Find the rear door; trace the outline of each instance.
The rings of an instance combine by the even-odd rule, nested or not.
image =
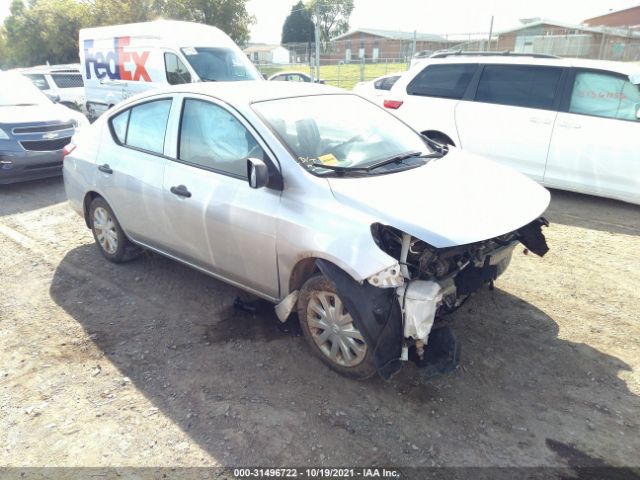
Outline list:
[[[637,115],[640,105],[640,90],[638,85],[633,85],[625,75],[599,70],[578,69],[573,71],[563,110],[559,113],[552,139],[544,180],[545,185],[582,192],[612,197],[640,203],[640,122]]]
[[[456,107],[455,116],[461,148],[482,155],[518,170],[541,182],[543,178],[549,145],[560,99],[559,91],[565,69],[557,67],[522,65],[485,65],[480,76],[473,101],[460,101]]]
[[[277,298],[279,294],[276,251],[276,222],[280,200],[280,191],[271,188],[253,189],[247,184],[246,159],[252,157],[270,161],[266,147],[247,122],[224,104],[207,97],[186,96],[183,101],[180,122],[177,126],[177,144],[164,174],[164,216],[169,223],[166,238],[169,253],[190,263],[250,289],[263,296]]]
[[[114,142],[105,143],[101,148],[96,166],[98,170],[98,178],[97,182],[123,228],[132,239],[154,248],[162,248],[162,240],[165,234],[165,227],[162,213],[163,176],[167,160],[164,155],[165,139],[167,124],[173,101],[170,97],[161,97],[134,106],[112,117],[108,122]]]

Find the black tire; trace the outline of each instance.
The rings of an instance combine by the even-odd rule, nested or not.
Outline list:
[[[89,209],[89,218],[92,232],[97,245],[100,251],[105,258],[110,261],[117,264],[133,260],[139,256],[141,252],[140,248],[136,246],[127,238],[110,206],[102,197],[97,197],[92,200]],[[113,242],[101,240],[100,235],[106,235],[96,224],[96,220],[106,214],[110,227],[108,235],[111,240],[115,240],[115,249]]]
[[[374,376],[376,370],[370,350],[363,340],[354,340],[358,345],[358,349],[364,346],[366,352],[359,362],[352,366],[345,366],[331,359],[328,354],[324,352],[315,340],[323,330],[311,324],[315,320],[310,316],[309,305],[320,291],[340,299],[332,282],[322,275],[317,275],[308,279],[304,284],[300,292],[297,304],[298,315],[302,332],[314,355],[335,371],[349,378],[361,380]],[[356,350],[352,350],[349,346],[343,343],[346,348],[357,357]],[[355,326],[351,325],[351,329],[359,334]],[[332,341],[326,340],[329,344],[333,346]],[[341,348],[339,354],[344,358]],[[345,309],[344,314],[348,315]]]

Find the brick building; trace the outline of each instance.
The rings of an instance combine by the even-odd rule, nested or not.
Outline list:
[[[323,60],[343,61],[347,63],[364,61],[368,63],[374,63],[388,59],[401,59],[405,61],[411,57],[414,52],[414,42],[416,52],[425,50],[434,51],[446,48],[447,40],[440,36],[426,33],[368,29],[356,29],[332,39],[329,52],[322,55]]]
[[[539,19],[523,20],[523,26],[500,32],[492,41],[492,50],[507,50],[520,53],[544,53],[567,57],[573,57],[616,60],[631,61],[640,59],[640,31],[616,27],[577,25]]]
[[[625,9],[612,12],[585,20],[583,23],[589,26],[603,26],[625,28],[636,30],[640,30],[640,5]]]

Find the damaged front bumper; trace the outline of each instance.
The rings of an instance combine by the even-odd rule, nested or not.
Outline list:
[[[480,258],[468,260],[440,279],[412,279],[406,273],[407,269],[400,275],[399,265],[406,265],[406,254],[401,254],[400,263],[360,283],[332,263],[317,259],[317,264],[322,273],[334,283],[341,298],[370,349],[378,372],[382,378],[389,379],[400,370],[403,360],[411,359],[424,370],[426,377],[454,370],[459,360],[460,348],[450,327],[434,329],[434,322],[444,306],[455,307],[471,294],[494,281],[508,266],[513,250],[519,241],[530,251],[540,256],[547,254],[548,248],[541,227],[550,225],[543,217],[516,231],[509,241]],[[408,346],[415,347],[408,356]]]

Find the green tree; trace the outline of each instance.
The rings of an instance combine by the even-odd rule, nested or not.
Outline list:
[[[0,64],[4,67],[26,67],[48,62],[52,64],[78,62],[78,35],[80,29],[86,27],[148,21],[161,17],[198,22],[216,26],[228,33],[237,43],[242,44],[249,39],[249,27],[255,20],[246,10],[246,0],[31,0],[27,2],[20,0],[12,0],[9,16],[5,20],[4,25],[0,32]]]
[[[150,21],[161,15],[162,5],[159,0],[81,0],[87,6],[90,12],[87,21],[87,26],[97,26],[112,25]]]
[[[349,19],[354,7],[354,0],[308,0],[307,7],[311,14],[312,22],[319,21],[320,39],[323,52],[329,52],[330,40],[334,37],[346,33],[349,29]],[[316,12],[318,17],[316,20]]]
[[[4,22],[5,38],[5,48],[8,66],[30,66],[44,63],[48,61],[52,63],[66,63],[78,60],[78,32],[86,18],[86,9],[84,5],[74,0],[34,0],[27,6],[20,0],[13,0],[10,9],[10,15]]]
[[[291,43],[303,43],[312,42],[314,38],[314,25],[311,19],[311,15],[309,11],[300,0],[297,4],[293,5],[290,13],[285,20],[282,31],[282,44]]]
[[[250,27],[255,21],[255,17],[249,14],[246,9],[246,0],[161,0],[162,4],[161,9],[164,17],[207,24],[218,27],[230,36],[240,46],[245,46],[250,37]]]

